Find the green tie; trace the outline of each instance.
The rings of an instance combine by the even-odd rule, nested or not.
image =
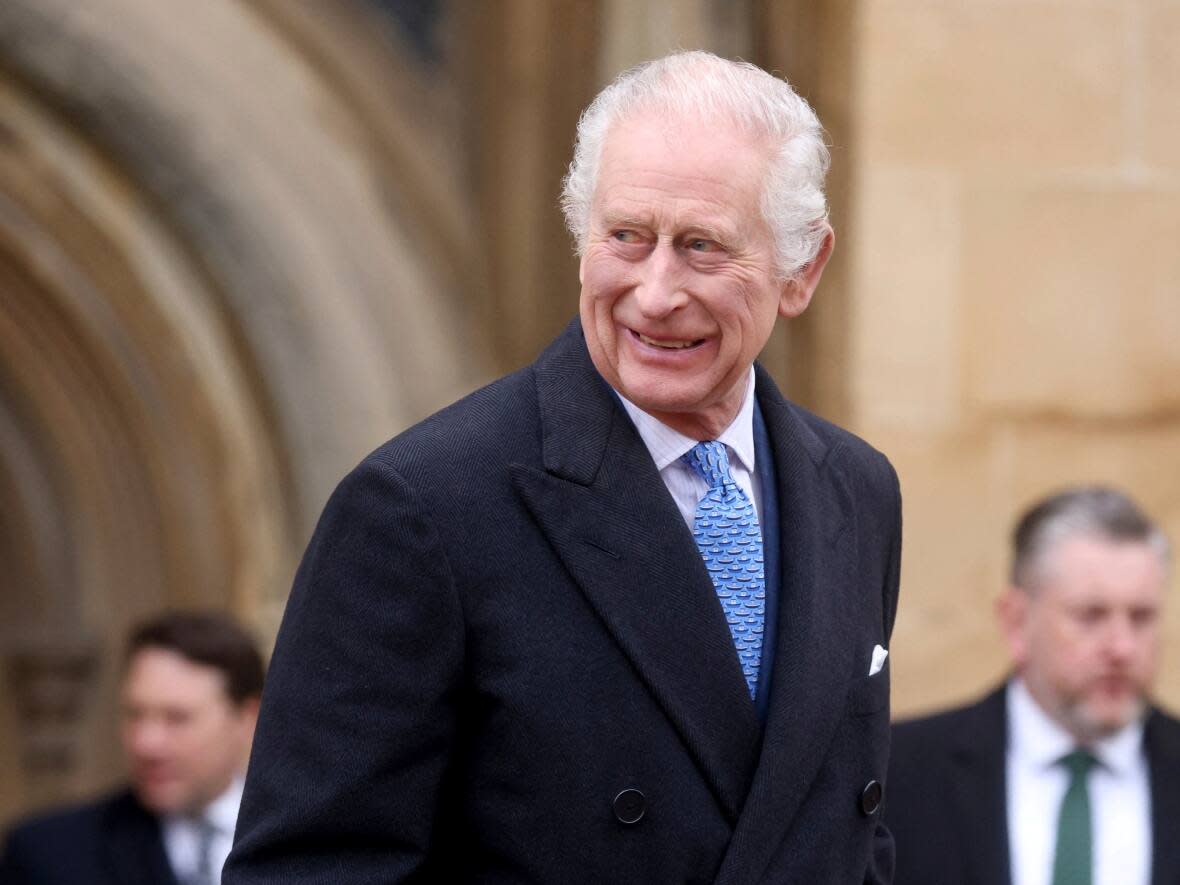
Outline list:
[[[1077,749],[1058,761],[1070,772],[1070,781],[1060,807],[1052,881],[1052,885],[1092,885],[1092,841],[1090,803],[1087,782],[1088,771],[1096,763],[1094,758],[1087,750]]]

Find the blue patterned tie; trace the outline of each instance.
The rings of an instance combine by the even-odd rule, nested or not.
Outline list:
[[[712,580],[726,616],[751,697],[755,697],[760,663],[765,607],[765,586],[762,537],[754,504],[731,476],[725,444],[715,441],[699,442],[682,459],[708,483],[709,488],[698,504],[694,520],[693,535]]]

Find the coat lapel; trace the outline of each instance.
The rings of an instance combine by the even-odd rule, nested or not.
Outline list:
[[[964,718],[952,757],[958,771],[953,778],[953,807],[946,810],[959,825],[961,850],[964,860],[967,885],[1009,885],[1010,875],[1007,817],[1005,748],[1007,744],[1006,683],[971,709],[971,716]]]
[[[622,408],[590,362],[576,322],[534,366],[542,423],[543,469],[518,464],[512,466],[513,478],[530,511],[588,601],[684,741],[726,815],[735,823],[745,800],[761,737],[754,705],[749,695],[719,601],[691,536],[641,440]]]
[[[853,498],[837,478],[824,470],[831,453],[797,418],[765,372],[759,368],[756,387],[774,454],[780,530],[780,580],[773,679],[765,739],[747,803],[717,882],[757,881],[808,793],[844,709],[843,698],[852,675],[855,638],[843,613],[855,609],[853,595],[862,591],[854,571],[856,534],[851,530]]]
[[[141,806],[129,792],[115,799],[105,810],[103,822],[105,855],[111,871],[111,881],[124,885],[176,885],[176,880],[165,853],[158,820]]]

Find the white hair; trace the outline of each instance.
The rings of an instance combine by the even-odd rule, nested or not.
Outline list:
[[[638,112],[661,114],[671,119],[722,120],[745,130],[755,137],[768,137],[774,145],[761,200],[762,213],[775,241],[776,272],[787,280],[815,259],[823,242],[828,211],[823,186],[830,159],[820,123],[811,107],[784,81],[751,64],[726,60],[705,51],[688,51],[649,61],[625,72],[598,94],[579,119],[573,159],[564,182],[561,205],[579,255],[586,244],[592,202],[604,143],[612,127]]]

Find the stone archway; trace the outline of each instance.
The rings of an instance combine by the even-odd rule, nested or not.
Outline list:
[[[465,200],[446,135],[446,99],[421,82],[361,5],[123,0],[81,5],[65,0],[12,0],[0,8],[0,286],[0,552],[7,564],[0,601],[0,650],[16,677],[0,708],[0,780],[20,787],[0,793],[0,819],[22,807],[82,793],[108,781],[118,769],[113,719],[117,643],[130,622],[165,605],[230,606],[269,637],[275,627],[298,554],[332,485],[366,450],[482,379],[486,362],[465,324],[460,295],[479,297]]]

